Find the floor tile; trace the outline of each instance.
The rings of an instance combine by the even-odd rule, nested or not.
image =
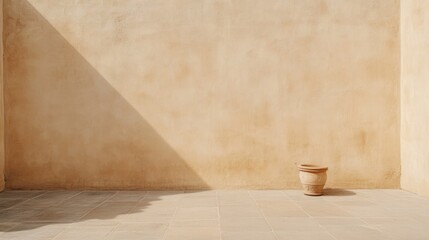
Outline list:
[[[375,217],[373,218],[361,218],[363,219],[361,220],[370,225],[389,225],[396,224],[401,225],[414,224],[418,224],[421,222],[416,219],[405,217]]]
[[[203,197],[217,197],[217,191],[215,190],[209,190],[205,191],[185,191],[183,195],[184,198]]]
[[[187,229],[181,230],[183,229],[175,230],[177,229],[171,230],[167,230],[167,231],[164,238],[166,240],[203,240],[201,239],[208,240],[219,240],[221,235],[219,229],[202,229],[196,228],[198,229]]]
[[[169,225],[169,229],[175,230],[176,229],[188,229],[207,228],[218,229],[220,228],[220,224],[218,219],[215,219],[211,220],[173,220]]]
[[[59,234],[59,235],[55,237],[55,240],[104,240],[108,236],[110,232],[112,232],[113,228],[108,228],[105,227],[101,228],[89,228],[81,229],[75,228],[71,229],[67,229]]]
[[[367,223],[359,218],[337,218],[333,217],[335,218],[315,218],[321,226],[334,226],[353,225],[366,225]]]
[[[51,207],[53,208],[49,208],[45,209],[37,214],[34,215],[27,218],[26,217],[26,221],[45,222],[69,222],[76,221],[80,219],[88,213],[91,209],[89,208],[71,208],[55,207]]]
[[[363,207],[370,206],[374,206],[378,205],[374,202],[367,200],[339,200],[330,202],[336,205],[341,207],[342,206],[358,206]]]
[[[264,205],[259,207],[262,211],[265,217],[308,217],[309,215],[303,210],[299,207],[295,205],[279,205],[274,204],[270,205]]]
[[[5,209],[20,205],[22,202],[26,201],[26,199],[18,198],[3,198],[5,199],[0,198],[0,211]]]
[[[388,239],[388,236],[384,234],[380,231],[377,229],[373,227],[363,226],[327,226],[326,228],[330,234],[331,234],[337,239],[358,240],[364,239],[367,240],[379,240]]]
[[[347,212],[351,215],[355,217],[361,217],[363,218],[368,217],[368,218],[375,217],[400,217],[402,213],[397,213],[394,211],[390,209],[385,208],[378,206],[370,206],[366,207],[360,206],[344,206],[340,207]]]
[[[253,199],[257,200],[268,199],[266,200],[272,199],[270,200],[277,199],[281,199],[285,200],[289,199],[285,192],[281,190],[252,190],[248,192]]]
[[[25,224],[20,224],[11,229],[7,230],[7,231],[0,235],[0,239],[5,239],[26,240],[40,240],[51,239],[58,235],[66,229],[66,225],[48,224],[23,223]]]
[[[145,191],[121,191],[117,192],[111,197],[107,199],[107,202],[137,202],[141,200],[145,197],[146,193]]]
[[[242,206],[254,206],[257,204],[254,199],[253,199],[248,196],[242,197],[244,196],[222,196],[224,197],[219,197],[219,206],[237,205]]]
[[[283,217],[279,218],[267,218],[268,222],[274,231],[320,231],[324,230],[320,225],[316,219],[308,218],[294,218]]]
[[[84,191],[66,200],[63,204],[71,203],[90,204],[99,204],[105,201],[111,197],[115,194],[115,192],[101,191]]]
[[[183,198],[179,200],[178,205],[180,207],[217,207],[218,205],[218,200],[216,196],[200,196],[194,197],[196,196],[193,197]]]
[[[69,199],[81,193],[81,191],[48,191],[34,198],[34,200],[40,200],[45,199],[43,200],[58,201],[64,201]]]
[[[67,227],[70,228],[98,228],[102,227],[113,228],[119,225],[120,221],[113,219],[101,219],[103,220],[97,219],[89,219],[87,220],[81,220],[69,223],[66,223]]]
[[[232,231],[239,232],[243,232],[247,231],[252,232],[270,232],[271,230],[270,226],[266,222],[265,218],[221,218],[220,221],[221,228],[222,232],[227,232]]]
[[[145,208],[135,207],[130,210],[127,214],[122,214],[115,217],[115,219],[132,222],[136,221],[139,222],[166,222],[170,221],[173,217],[175,213],[177,208],[175,207],[165,207],[149,208]]]
[[[132,223],[126,222],[128,223],[120,223],[115,229],[115,231],[121,231],[140,232],[144,236],[163,236],[163,235],[167,229],[168,225],[167,223],[144,223],[146,222],[138,223]]]
[[[28,191],[22,190],[10,190],[6,191],[0,192],[0,199],[8,198],[12,198],[16,199],[17,198],[30,199],[36,197],[45,193],[45,191],[32,190]]]
[[[160,199],[175,199],[182,198],[184,195],[184,191],[147,191],[145,197],[146,198],[150,198],[162,200]]]
[[[327,202],[317,202],[319,203],[311,202],[305,202],[298,201],[297,203],[299,204],[306,213],[313,217],[351,217],[352,215],[334,204]]]
[[[257,207],[249,206],[221,206],[219,207],[220,211],[220,216],[223,217],[264,217],[261,210]]]
[[[0,211],[0,222],[23,222],[32,217],[40,214],[43,212],[39,209],[24,209],[14,208],[10,208],[5,210]]]
[[[246,190],[217,190],[217,196],[220,197],[250,197],[249,192]]]
[[[240,232],[222,232],[222,240],[277,240],[273,232],[253,232],[244,231]]]
[[[381,231],[384,236],[388,236],[390,238],[388,239],[397,240],[404,240],[402,239],[411,240],[425,240],[429,239],[429,235],[428,226],[427,224],[385,224],[381,225],[377,225],[374,227]]]
[[[231,205],[235,205],[248,206],[248,205],[252,206],[256,205],[256,202],[250,195],[247,191],[219,191],[218,194],[219,205],[224,206]]]
[[[157,199],[149,198],[145,198],[138,202],[136,206],[142,209],[158,208],[171,207],[178,207],[179,205],[180,199]]]
[[[278,236],[278,240],[336,240],[335,238],[326,231],[278,231],[274,233]]]
[[[179,208],[175,214],[173,219],[180,220],[186,220],[207,219],[217,219],[219,216],[217,207],[189,207],[185,208]]]
[[[6,231],[11,229],[19,224],[20,223],[10,223],[4,222],[6,223],[0,223],[0,233],[2,232],[6,232]]]
[[[106,202],[88,212],[87,214],[82,217],[83,220],[92,219],[113,219],[120,215],[123,215],[131,211],[131,209],[135,208],[136,202]]]
[[[111,233],[105,238],[103,239],[108,240],[163,240],[163,236],[154,236],[142,234],[142,232],[138,232],[120,231],[116,231]]]

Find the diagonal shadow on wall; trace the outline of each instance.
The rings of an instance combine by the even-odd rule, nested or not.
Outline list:
[[[184,189],[209,188],[202,179],[187,165],[185,161],[129,103],[75,49],[31,4],[24,0],[5,1],[5,79],[6,125],[7,187],[14,189],[78,188],[131,189]]]
[[[210,188],[188,165],[185,161],[157,132],[98,72],[39,12],[25,0],[5,1],[5,82],[6,122],[7,188],[12,189],[151,189],[193,189]],[[56,193],[48,193],[45,199],[37,200],[41,205],[23,206],[12,197],[9,207],[0,211],[1,218],[5,221],[41,221],[41,223],[26,225],[11,231],[23,231],[61,222],[77,222],[91,219],[88,211],[111,196],[112,192],[84,192],[64,202],[56,201]],[[107,203],[106,208],[114,211],[106,211],[101,216],[93,215],[93,219],[112,219],[122,214],[138,214],[157,201],[174,197],[175,193],[160,192],[131,208],[127,205],[117,208]],[[7,196],[7,192],[1,196]]]

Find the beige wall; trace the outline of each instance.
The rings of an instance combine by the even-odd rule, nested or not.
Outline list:
[[[401,182],[402,188],[415,192],[429,196],[429,67],[429,1],[411,0],[403,0],[401,4],[402,18],[401,22],[402,26],[402,52],[402,117],[401,140],[401,157],[402,171]]]
[[[294,162],[308,162],[329,165],[328,187],[385,188],[399,187],[400,169],[399,107],[400,81],[399,0],[356,0],[224,1],[178,0],[172,1],[108,0],[81,1],[55,0],[5,0],[5,70],[7,185],[11,188],[281,188],[300,187]]]
[[[4,113],[3,92],[3,35],[2,37],[3,31],[3,0],[0,0],[0,191],[4,190],[5,185],[4,178],[5,154],[4,145]]]

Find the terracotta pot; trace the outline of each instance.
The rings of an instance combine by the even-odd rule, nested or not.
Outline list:
[[[323,193],[323,188],[325,184],[327,179],[327,175],[326,172],[328,169],[328,167],[319,166],[310,164],[299,164],[298,167],[300,180],[303,186],[305,195],[318,196],[322,195]]]

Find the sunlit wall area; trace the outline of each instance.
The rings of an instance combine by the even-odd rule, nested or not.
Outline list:
[[[429,196],[429,89],[429,1],[407,0],[401,1],[402,47],[402,102],[401,157],[402,174],[401,181],[402,188],[415,192]]]

